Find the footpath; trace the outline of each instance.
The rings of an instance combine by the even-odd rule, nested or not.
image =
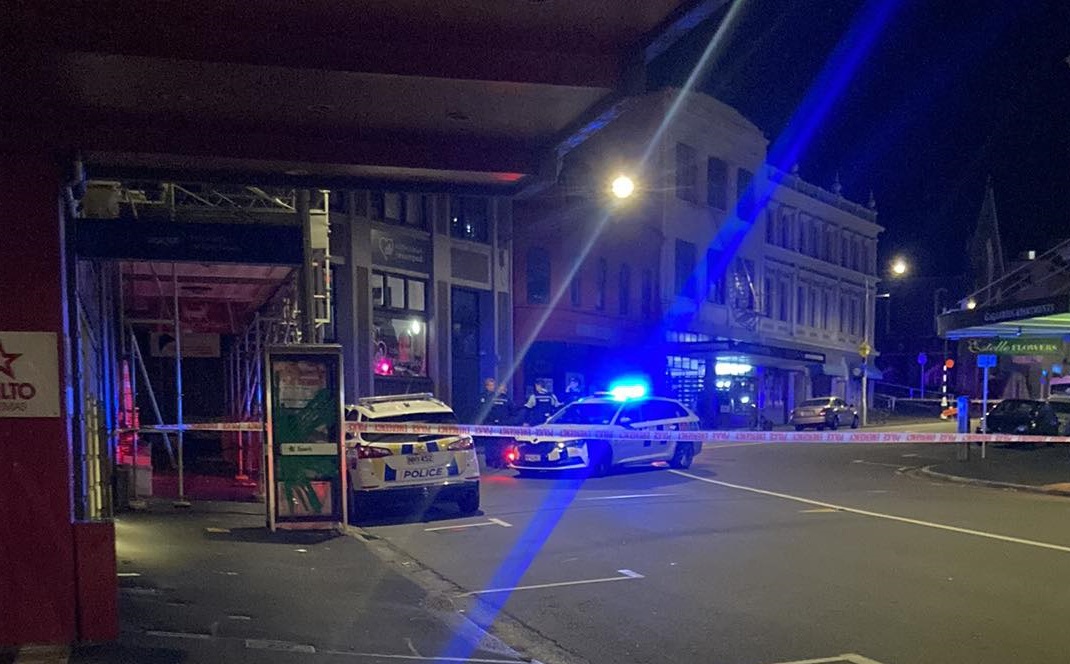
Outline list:
[[[985,446],[983,459],[981,445],[971,445],[968,460],[944,462],[927,467],[921,472],[952,481],[1035,492],[1070,496],[1070,442],[1047,446],[1023,443],[1014,445],[1006,444],[990,444]]]
[[[195,502],[190,509],[180,511],[163,501],[151,503],[147,511],[122,513],[116,519],[121,635],[117,643],[75,646],[50,653],[0,651],[0,662],[39,662],[79,664],[264,662],[270,664],[425,662],[473,661],[489,664],[515,664],[533,661],[477,627],[452,605],[449,592],[430,592],[416,581],[420,571],[404,569],[405,563],[386,560],[353,533],[300,531],[269,533],[264,526],[263,504]]]

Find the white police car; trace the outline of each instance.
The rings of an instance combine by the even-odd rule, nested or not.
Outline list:
[[[370,508],[372,498],[381,498],[393,503],[408,498],[419,497],[455,501],[462,513],[477,512],[480,502],[479,484],[480,472],[475,448],[471,437],[428,433],[364,433],[346,436],[347,461],[350,489],[350,514],[365,516]],[[346,421],[374,424],[457,424],[457,418],[450,407],[430,394],[408,394],[365,398],[346,408]]]
[[[701,451],[701,442],[656,440],[633,438],[606,439],[602,435],[628,431],[682,431],[699,429],[699,418],[688,407],[672,399],[646,396],[642,390],[625,389],[578,400],[568,405],[543,424],[533,428],[530,435],[516,438],[516,447],[509,452],[510,466],[525,475],[541,471],[557,471],[575,469],[589,469],[594,475],[604,475],[617,466],[665,461],[675,468],[688,468],[695,455]],[[580,436],[558,437],[540,434],[540,429],[561,426],[601,435],[590,438]]]

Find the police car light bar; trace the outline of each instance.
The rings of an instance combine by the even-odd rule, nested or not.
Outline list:
[[[610,394],[614,400],[623,401],[630,399],[635,399],[644,397],[647,393],[647,389],[645,385],[637,384],[624,384],[613,386],[610,390]]]

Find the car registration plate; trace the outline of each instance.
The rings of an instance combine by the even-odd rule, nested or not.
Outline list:
[[[407,459],[408,465],[424,465],[433,463],[434,459],[433,454],[416,454],[412,455],[408,455]]]
[[[541,462],[541,456],[536,454],[527,454],[524,458],[526,462]]]

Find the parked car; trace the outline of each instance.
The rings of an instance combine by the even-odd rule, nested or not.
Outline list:
[[[1002,401],[989,410],[986,420],[988,433],[1031,435],[1060,435],[1060,424],[1058,416],[1050,404],[1041,400],[1007,399]]]
[[[790,421],[798,432],[810,426],[822,430],[827,427],[834,430],[843,425],[848,425],[852,428],[858,428],[860,422],[858,412],[853,405],[838,397],[829,396],[805,400],[791,411]]]

